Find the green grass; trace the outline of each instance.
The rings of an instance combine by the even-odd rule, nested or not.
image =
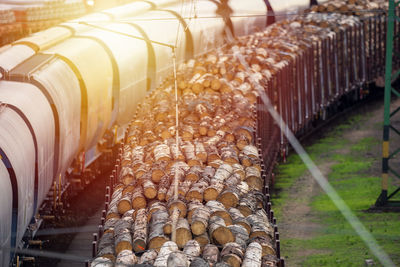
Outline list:
[[[376,150],[371,151],[380,141],[373,138],[364,138],[355,144],[351,144],[340,136],[346,130],[352,128],[353,124],[360,123],[362,119],[358,116],[332,130],[327,136],[306,149],[316,162],[329,161],[334,162],[328,177],[330,183],[364,225],[373,235],[396,264],[400,267],[400,213],[371,213],[365,212],[375,201],[380,191],[380,178],[370,175],[371,166],[381,159]],[[377,260],[343,217],[332,202],[325,194],[321,193],[314,197],[310,204],[313,216],[313,222],[321,225],[321,229],[310,239],[290,239],[282,240],[282,255],[291,258],[295,257],[300,250],[311,252],[300,258],[303,266],[365,266],[365,259],[373,259],[380,266]],[[288,159],[288,163],[280,165],[277,169],[278,175],[276,181],[276,186],[279,190],[277,194],[273,195],[274,205],[278,220],[283,220],[281,211],[287,201],[295,201],[288,194],[289,189],[305,172],[305,167],[297,155],[292,154]],[[349,146],[349,154],[331,152]],[[376,157],[365,156],[368,154]],[[393,191],[393,187],[388,191]]]
[[[290,200],[290,195],[286,189],[290,188],[294,183],[297,180],[292,178],[297,177],[301,177],[306,170],[306,166],[303,163],[300,158],[297,154],[293,154],[288,157],[286,165],[278,165],[278,169],[279,177],[275,183],[274,188],[274,192],[272,192],[274,211],[278,216],[281,214],[281,209],[286,202]]]
[[[350,149],[354,152],[358,152],[369,151],[373,148],[372,147],[377,145],[381,143],[381,140],[379,140],[373,137],[368,137],[361,139],[358,143],[353,145]]]

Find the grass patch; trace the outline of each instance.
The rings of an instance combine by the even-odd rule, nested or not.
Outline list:
[[[381,164],[377,162],[378,156],[374,158],[366,155],[377,154],[373,149],[380,141],[372,137],[364,138],[353,144],[342,138],[341,133],[353,128],[352,124],[362,122],[361,116],[353,116],[354,118],[335,128],[323,138],[306,149],[316,162],[331,161],[335,163],[331,168],[328,178],[334,188],[392,259],[400,267],[400,213],[369,213],[365,212],[375,201],[380,192],[381,181],[380,177],[371,176],[371,170],[374,164]],[[296,258],[301,262],[301,266],[365,266],[365,259],[373,259],[380,266],[377,260],[330,200],[325,194],[322,193],[312,198],[311,205],[313,217],[309,220],[322,226],[320,230],[312,239],[294,239],[282,240],[282,252],[285,257]],[[280,165],[277,170],[279,174],[276,185],[281,192],[273,196],[274,208],[277,212],[278,221],[283,219],[280,212],[288,201],[295,201],[288,194],[290,188],[305,172],[305,167],[297,155],[291,155],[288,159],[288,163]],[[345,147],[349,147],[349,153],[345,154],[334,152]],[[392,187],[388,190],[391,192],[396,188]]]
[[[381,140],[379,140],[373,137],[368,137],[361,139],[358,143],[353,145],[351,148],[352,151],[355,152],[369,151],[370,150],[375,146],[381,143]]]
[[[287,158],[287,163],[283,164],[279,164],[276,171],[279,173],[279,178],[275,182],[274,186],[274,190],[272,193],[272,202],[274,209],[274,211],[277,217],[281,216],[281,209],[288,200],[289,202],[290,196],[288,190],[294,183],[296,181],[296,177],[301,177],[307,169],[303,162],[297,154],[292,154]]]

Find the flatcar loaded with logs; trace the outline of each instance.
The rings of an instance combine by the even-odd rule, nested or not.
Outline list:
[[[383,22],[373,20],[374,14],[385,11],[385,4],[363,5],[372,12],[360,12],[358,0],[344,6],[344,1],[334,1],[313,8],[306,14],[274,23],[261,32],[237,38],[223,47],[180,65],[176,74],[168,76],[158,88],[152,91],[138,107],[136,114],[128,126],[120,153],[120,164],[110,179],[109,192],[110,203],[107,208],[104,226],[100,226],[101,235],[92,266],[121,266],[139,264],[158,266],[202,266],[266,267],[281,266],[279,234],[269,200],[268,187],[275,158],[288,142],[278,125],[284,121],[289,129],[297,134],[306,131],[312,121],[336,110],[343,99],[362,98],[361,86],[383,74],[382,70],[375,68],[373,58],[381,52],[384,33],[381,29]],[[265,94],[281,116],[281,121],[274,121],[263,106],[260,94]]]

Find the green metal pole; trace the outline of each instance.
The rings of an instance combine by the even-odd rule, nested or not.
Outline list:
[[[388,20],[387,25],[386,53],[385,76],[384,106],[384,120],[383,133],[382,156],[382,190],[380,195],[376,202],[375,206],[382,206],[386,205],[388,200],[387,196],[388,188],[389,157],[389,142],[390,120],[390,105],[392,86],[391,84],[392,80],[392,67],[393,45],[394,26],[395,14],[395,4],[394,0],[389,0]]]

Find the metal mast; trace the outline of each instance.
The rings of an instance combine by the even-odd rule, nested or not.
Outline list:
[[[399,38],[394,36],[395,21],[400,21],[400,17],[396,15],[395,9],[399,7],[400,1],[389,0],[389,5],[387,27],[386,50],[385,79],[384,104],[384,125],[383,129],[382,160],[382,191],[375,204],[378,207],[393,207],[395,206],[400,207],[400,201],[390,200],[400,191],[400,187],[390,193],[388,192],[389,178],[389,173],[400,180],[400,174],[389,165],[390,160],[397,154],[400,152],[400,148],[395,148],[390,154],[389,137],[391,131],[400,136],[400,130],[395,128],[391,121],[392,118],[400,111],[400,107],[398,107],[391,112],[391,97],[392,93],[400,98],[400,92],[392,87],[392,82],[399,76],[400,72],[399,70],[392,76],[392,68],[393,56],[397,56],[393,52],[394,42],[394,38]]]

